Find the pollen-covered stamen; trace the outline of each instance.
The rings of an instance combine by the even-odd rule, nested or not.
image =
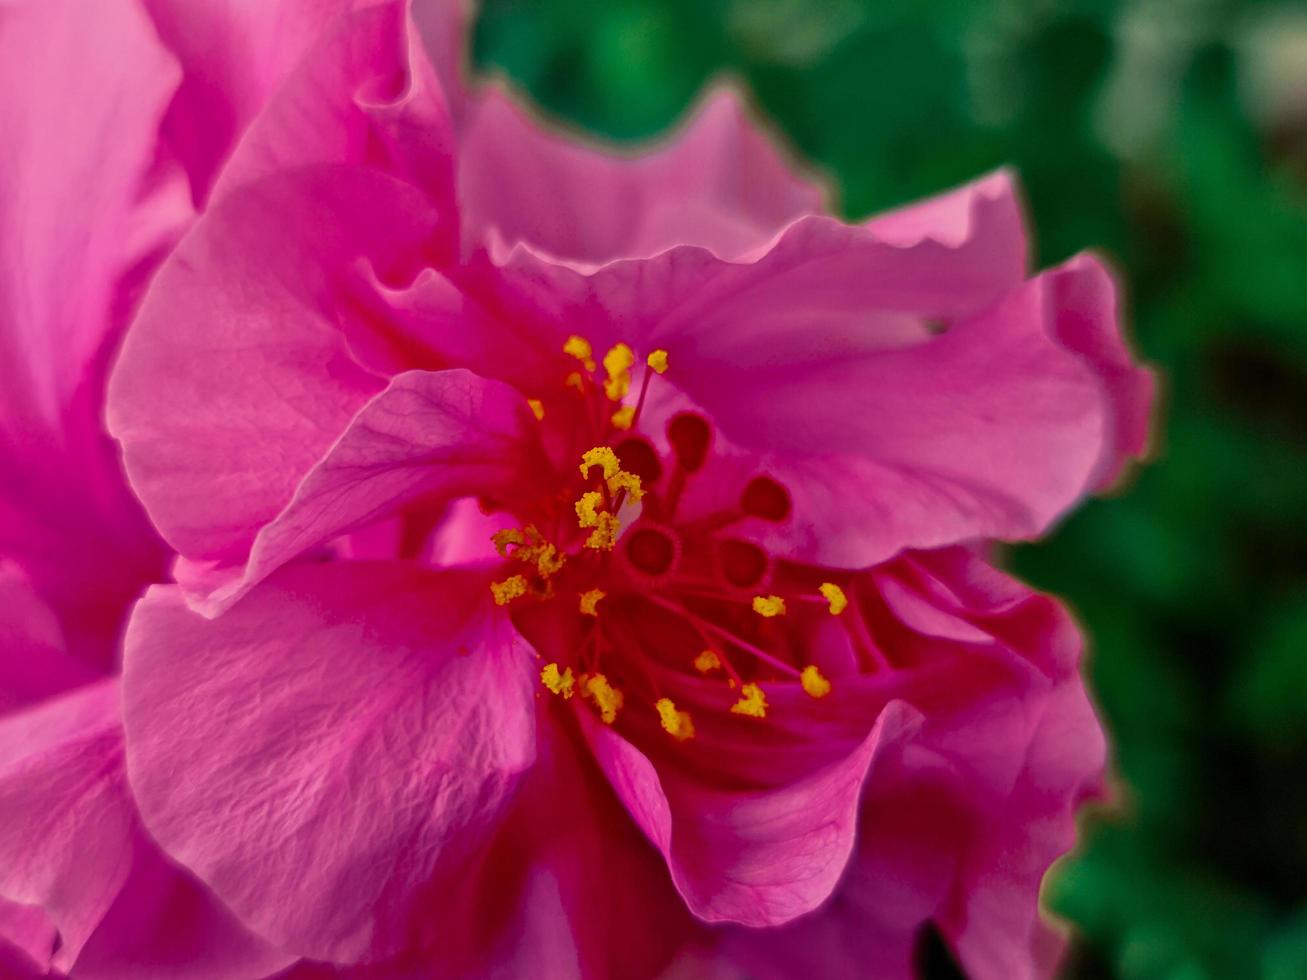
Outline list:
[[[593,347],[588,340],[578,335],[572,335],[565,341],[562,349],[564,353],[569,355],[580,361],[587,372],[595,372],[597,365],[593,358]]]
[[[665,374],[669,367],[668,352],[663,349],[656,349],[647,356],[646,361],[649,368],[654,372],[659,375]]]
[[[835,583],[825,582],[819,586],[819,590],[823,597],[828,601],[830,614],[837,616],[843,613],[848,606],[848,599],[841,587]]]
[[[644,493],[641,478],[637,475],[621,469],[607,481],[608,490],[616,497],[614,505],[614,511],[620,510],[625,497],[628,493],[634,503],[642,500]]]
[[[495,603],[501,606],[506,605],[513,600],[526,594],[528,587],[527,579],[522,575],[516,574],[500,582],[491,583],[490,587]]]
[[[620,521],[615,515],[606,512],[598,514],[598,524],[584,542],[586,547],[598,551],[610,551],[614,548],[620,526]]]
[[[630,368],[635,364],[635,354],[627,344],[619,342],[604,355],[603,362],[607,378],[604,384],[605,394],[610,401],[620,402],[629,392],[631,380]]]
[[[543,402],[538,399],[527,399],[527,403],[537,421],[543,421],[545,413]]]
[[[590,616],[597,617],[598,615],[597,607],[599,602],[606,597],[606,593],[602,589],[592,589],[580,594],[579,601],[579,610],[582,614]]]
[[[786,614],[786,604],[783,597],[774,594],[765,596],[761,595],[754,596],[752,600],[753,611],[764,618],[772,618]]]
[[[600,522],[600,513],[603,507],[603,495],[597,491],[587,491],[575,502],[574,507],[580,528],[593,528],[598,526]]]
[[[808,665],[800,672],[800,682],[803,689],[808,695],[816,699],[822,698],[828,695],[832,689],[832,683],[824,677],[815,665]]]
[[[747,683],[742,687],[740,700],[729,709],[732,713],[759,718],[764,718],[768,707],[764,691],[757,683]]]
[[[607,724],[613,724],[624,702],[622,692],[611,685],[605,675],[598,673],[581,676],[582,694],[593,702],[600,713],[601,720]]]
[[[624,431],[628,430],[632,427],[636,413],[636,407],[628,405],[617,410],[611,415],[610,420],[614,428]]]
[[[567,667],[560,673],[557,663],[550,663],[541,670],[540,678],[543,685],[552,693],[562,697],[566,700],[572,698],[575,692],[575,679],[571,667]]]
[[[581,463],[579,467],[581,476],[588,479],[592,468],[596,466],[600,468],[604,479],[609,480],[621,470],[620,461],[612,448],[607,446],[596,446],[583,453]]]
[[[691,717],[688,712],[678,710],[673,702],[668,698],[664,697],[657,700],[655,705],[660,717],[660,722],[664,730],[678,741],[684,741],[694,737],[694,727]]]
[[[710,649],[707,649],[698,654],[693,661],[694,666],[700,673],[707,674],[722,667],[722,661],[716,652]]]

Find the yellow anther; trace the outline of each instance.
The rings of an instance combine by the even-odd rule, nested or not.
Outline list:
[[[731,707],[730,712],[763,719],[766,715],[767,704],[765,694],[761,688],[755,683],[745,683],[741,689],[741,699]]]
[[[494,533],[491,539],[498,553],[503,557],[509,557],[509,546],[521,546],[526,542],[522,530],[514,528],[507,528]]]
[[[534,559],[538,572],[543,578],[548,579],[561,570],[566,560],[566,556],[558,551],[554,544],[543,544],[538,549]]]
[[[635,362],[634,352],[628,345],[619,342],[606,353],[603,359],[603,365],[607,374],[605,389],[607,397],[612,401],[619,401],[629,392],[631,379],[630,368]]]
[[[490,587],[496,604],[502,606],[525,594],[527,590],[527,581],[523,575],[514,575],[501,582],[491,583]]]
[[[586,370],[591,372],[596,369],[596,364],[592,357],[593,349],[589,341],[578,335],[572,335],[565,342],[563,346],[563,352],[581,361]]]
[[[783,598],[775,595],[765,596],[753,596],[752,607],[756,613],[765,618],[771,618],[786,614],[786,606]]]
[[[578,519],[578,523],[581,528],[588,528],[597,527],[600,522],[600,510],[603,500],[602,494],[597,491],[587,491],[575,503],[575,511]]]
[[[527,403],[535,417],[538,421],[543,420],[545,413],[543,402],[537,399],[527,399]]]
[[[611,420],[613,426],[619,430],[625,431],[630,429],[633,425],[635,414],[635,406],[625,406],[612,413]]]
[[[815,665],[808,665],[801,671],[800,681],[804,691],[813,698],[821,698],[829,694],[832,688],[831,682],[823,676]]]
[[[620,523],[616,515],[601,512],[598,516],[598,524],[585,541],[585,546],[594,550],[611,551],[615,544]]]
[[[647,356],[647,365],[656,373],[660,375],[664,374],[668,369],[668,352],[663,349],[656,349]]]
[[[545,687],[555,695],[561,695],[565,700],[571,698],[574,694],[575,679],[571,667],[566,668],[560,673],[557,663],[550,663],[543,668],[540,675],[541,681]]]
[[[696,656],[693,663],[696,669],[700,672],[706,674],[722,666],[721,661],[717,654],[712,650],[705,650]]]
[[[597,616],[597,606],[600,601],[606,597],[606,593],[598,588],[582,593],[579,598],[579,609],[582,614],[593,616]]]
[[[641,478],[637,475],[621,470],[608,479],[607,485],[611,494],[615,495],[624,490],[628,492],[630,497],[633,501],[640,501],[644,494],[642,489]]]
[[[694,736],[694,727],[691,717],[687,712],[678,710],[670,699],[665,697],[659,699],[655,705],[660,717],[662,728],[679,741],[684,741]]]
[[[620,463],[613,449],[606,446],[599,446],[586,451],[583,455],[579,469],[583,478],[588,478],[592,467],[597,466],[602,468],[604,480],[610,479],[620,471]]]
[[[565,387],[573,388],[580,392],[584,393],[585,389],[585,383],[582,375],[578,372],[572,372],[565,378]]]
[[[612,724],[615,720],[618,711],[622,707],[624,699],[622,693],[611,685],[603,674],[582,675],[582,688],[584,695],[593,700],[600,713],[601,720],[607,724]]]
[[[848,607],[848,599],[841,587],[834,583],[826,582],[819,585],[819,592],[828,600],[830,615],[840,615]]]

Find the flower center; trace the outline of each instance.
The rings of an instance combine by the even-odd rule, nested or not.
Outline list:
[[[632,664],[631,649],[641,649],[628,613],[639,607],[677,623],[682,654],[666,652],[685,674],[721,685],[722,708],[746,720],[767,718],[769,686],[797,683],[810,698],[825,698],[833,686],[811,662],[796,621],[818,616],[838,616],[855,646],[872,644],[861,613],[836,580],[849,577],[775,560],[761,547],[731,532],[747,518],[780,524],[791,518],[792,498],[782,483],[763,473],[749,479],[732,505],[707,515],[681,516],[683,497],[693,481],[709,479],[714,432],[708,420],[693,411],[674,414],[665,425],[667,451],[660,453],[638,430],[651,382],[675,368],[667,351],[655,350],[644,359],[638,391],[633,393],[634,349],[617,343],[597,362],[590,342],[575,335],[564,344],[563,353],[577,362],[554,398],[529,401],[540,424],[550,426],[555,405],[571,429],[558,444],[592,443],[574,459],[567,493],[547,498],[531,511],[537,521],[493,535],[499,554],[520,566],[490,587],[495,603],[517,610],[531,602],[552,603],[574,628],[580,642],[559,643],[559,656],[541,669],[541,683],[551,693],[566,700],[580,694],[606,723],[614,724],[628,703],[626,681],[641,677],[639,698],[675,743],[692,739],[696,730],[690,713],[659,691],[647,664]]]

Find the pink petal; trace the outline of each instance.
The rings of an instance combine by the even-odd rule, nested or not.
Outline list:
[[[346,962],[384,957],[437,937],[442,924],[424,914],[424,906],[454,889],[534,755],[532,660],[505,619],[492,616],[487,575],[477,571],[428,572],[402,563],[351,563],[288,567],[262,584],[215,621],[192,614],[176,590],[155,589],[139,605],[127,636],[124,680],[129,762],[133,787],[147,826],[168,853],[191,869],[255,931],[308,957]]]
[[[259,528],[283,509],[298,483],[382,384],[355,364],[342,334],[342,322],[365,314],[359,308],[357,264],[366,262],[384,276],[413,272],[401,265],[401,257],[417,258],[436,217],[420,195],[386,177],[323,166],[269,178],[235,191],[212,207],[160,271],[124,346],[110,385],[108,416],[111,431],[122,441],[129,477],[157,526],[173,546],[191,558],[242,559]]]
[[[0,721],[0,810],[7,818],[0,826],[0,896],[41,908],[58,931],[59,941],[48,945],[39,963],[95,980],[174,977],[183,966],[187,975],[213,980],[238,980],[271,974],[287,965],[291,959],[245,931],[226,910],[185,874],[166,862],[140,829],[122,765],[123,753],[117,681],[107,680]],[[8,937],[12,919],[4,915]]]
[[[457,239],[457,217],[452,202],[452,158],[454,137],[448,108],[439,84],[414,35],[406,0],[385,0],[348,12],[330,22],[249,130],[221,177],[217,196],[259,178],[303,166],[328,163],[353,165],[379,170],[421,186],[441,208],[443,221],[433,232],[441,236],[447,251]],[[337,1],[330,8],[358,6]]]
[[[548,254],[589,264],[652,255],[679,244],[702,246],[723,257],[734,257],[765,241],[797,217],[821,210],[821,190],[791,172],[773,144],[750,118],[735,89],[723,87],[707,96],[680,133],[662,147],[636,157],[586,146],[577,140],[547,131],[498,89],[487,89],[478,101],[461,143],[459,193],[473,239],[492,237],[510,245],[520,241]]]
[[[666,859],[676,886],[692,912],[705,922],[732,922],[756,927],[781,925],[813,910],[829,896],[842,875],[853,847],[861,789],[875,758],[915,723],[914,713],[900,704],[883,710],[869,734],[849,756],[803,779],[768,790],[731,790],[696,779],[671,767],[656,769],[640,751],[583,711],[579,713],[599,762],[634,819]]]
[[[83,380],[83,373],[105,339],[114,284],[127,265],[123,242],[129,232],[138,189],[154,157],[156,129],[180,77],[175,62],[160,45],[147,18],[134,3],[98,3],[90,6],[71,0],[0,5],[0,132],[5,133],[6,163],[0,174],[0,309],[7,311],[0,332],[0,423],[21,433],[45,426],[58,427],[61,412]],[[94,216],[94,221],[69,221],[69,215]]]
[[[1080,356],[1099,378],[1110,421],[1093,487],[1098,490],[1114,482],[1129,459],[1139,459],[1147,449],[1150,416],[1156,392],[1156,379],[1151,371],[1139,366],[1126,345],[1121,330],[1117,287],[1109,270],[1093,255],[1080,255],[1062,266],[1051,287],[1055,295],[1053,304],[1060,313],[1052,327],[1056,338],[1068,349]]]
[[[977,538],[1023,539],[1038,535],[1091,488],[1112,435],[1111,410],[1091,366],[1058,343],[1053,331],[1064,315],[1061,271],[1032,280],[983,314],[960,321],[943,334],[922,344],[804,364],[754,365],[749,375],[731,385],[724,360],[717,365],[715,386],[708,370],[684,383],[731,442],[762,457],[761,467],[787,486],[794,498],[794,519],[787,525],[760,530],[773,550],[828,564],[863,568],[906,548],[929,548]]]
[[[256,536],[243,577],[208,597],[214,610],[227,603],[288,560],[343,533],[367,525],[413,502],[437,509],[461,497],[487,496],[496,499],[515,499],[528,490],[531,477],[547,464],[534,438],[538,424],[521,395],[505,384],[486,380],[463,370],[436,372],[411,371],[393,378],[387,388],[367,403],[319,463],[302,480],[288,506]]]
[[[93,669],[68,654],[59,620],[54,612],[35,592],[30,581],[20,568],[11,562],[0,560],[0,667],[0,715],[94,680],[97,675]]]
[[[0,826],[0,894],[8,900],[43,907],[59,930],[61,942],[52,963],[66,971],[115,900],[131,868],[135,824],[130,807],[126,807],[116,683],[107,681],[4,720],[0,727],[0,811],[6,815]]]
[[[59,940],[57,929],[43,910],[39,907],[15,903],[0,899],[0,976],[16,978],[47,976],[48,965]]]
[[[234,0],[141,0],[162,40],[179,60],[184,74],[161,126],[161,136],[188,174],[196,204],[204,202],[215,177],[244,130],[332,17],[349,7],[352,0],[266,0],[257,4]]]

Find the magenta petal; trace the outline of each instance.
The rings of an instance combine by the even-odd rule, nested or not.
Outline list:
[[[669,769],[657,771],[641,752],[586,714],[580,713],[601,767],[636,821],[667,859],[675,884],[692,912],[706,922],[732,922],[756,927],[781,925],[813,910],[829,896],[842,875],[854,843],[861,789],[875,758],[919,722],[915,712],[901,703],[886,707],[863,742],[844,759],[795,782],[765,791],[734,791],[700,782]]]
[[[340,534],[372,522],[414,500],[435,508],[461,497],[486,496],[496,499],[512,499],[532,473],[531,462],[546,463],[533,438],[538,425],[522,396],[509,386],[481,378],[463,369],[438,372],[411,371],[394,377],[386,388],[363,407],[341,437],[305,477],[286,508],[257,534],[243,579],[209,597],[214,603],[225,604],[293,557]]]
[[[636,158],[594,148],[548,131],[497,89],[489,89],[480,97],[462,140],[458,191],[473,236],[481,241],[490,236],[510,246],[520,241],[553,256],[589,264],[652,255],[676,245],[702,246],[722,257],[735,257],[764,242],[795,218],[821,210],[821,189],[793,174],[757,125],[750,121],[737,91],[723,87],[705,98],[685,127],[666,146]]]
[[[13,563],[0,560],[0,652],[0,715],[96,679],[97,675],[93,668],[68,655],[60,623],[55,613],[36,593],[27,576]]]
[[[109,427],[122,443],[130,479],[158,527],[177,550],[192,558],[240,560],[259,529],[289,501],[295,487],[382,383],[357,365],[347,347],[342,328],[357,311],[355,288],[365,281],[357,266],[364,262],[385,275],[413,272],[399,267],[401,256],[418,254],[436,219],[422,195],[384,176],[320,166],[262,180],[226,196],[208,212],[159,273],[126,342],[110,384]]]
[[[492,613],[487,574],[473,570],[429,572],[399,562],[292,566],[269,578],[215,621],[191,613],[177,590],[155,589],[139,604],[126,640],[124,691],[130,776],[146,825],[169,854],[194,871],[256,932],[309,957],[345,962],[381,958],[439,934],[440,924],[422,916],[423,899],[456,887],[465,865],[486,837],[534,754],[532,659],[505,618]]]
[[[59,930],[61,942],[53,963],[67,971],[117,896],[131,868],[135,822],[125,798],[117,683],[108,680],[0,722],[0,874],[0,895],[8,900],[43,907]]]

